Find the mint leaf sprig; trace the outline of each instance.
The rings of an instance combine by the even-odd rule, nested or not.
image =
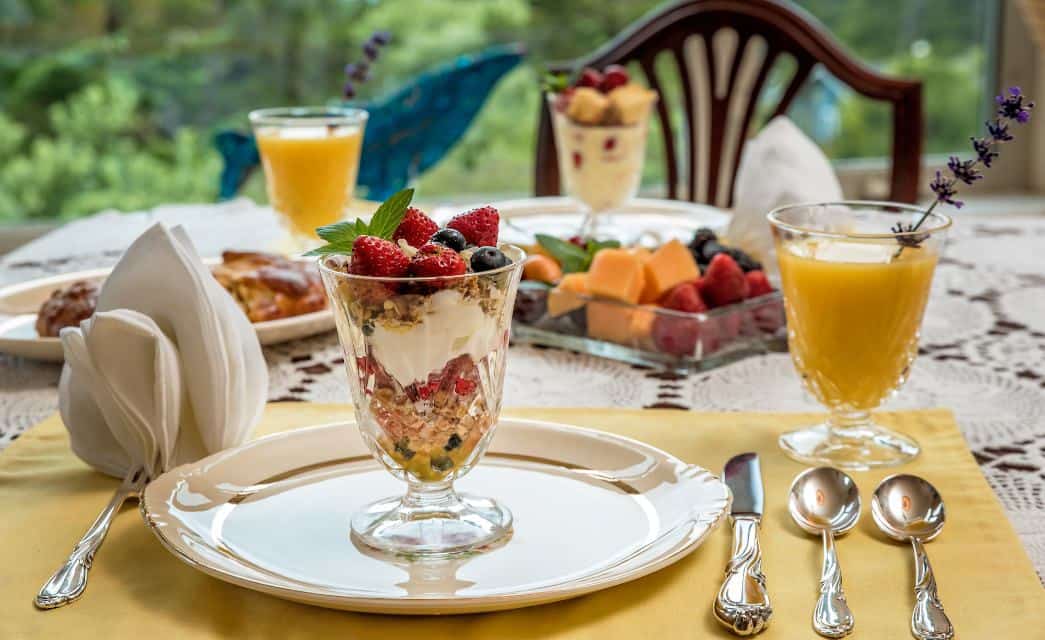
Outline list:
[[[545,234],[536,234],[536,239],[539,245],[549,253],[553,258],[559,262],[564,273],[584,272],[588,270],[596,253],[603,249],[621,247],[620,242],[615,240],[588,240],[583,248],[571,242],[565,241],[553,236]]]
[[[368,222],[358,218],[353,221],[344,221],[316,228],[317,236],[329,243],[305,253],[306,256],[320,256],[334,254],[351,254],[354,241],[361,235],[368,235],[390,240],[403,218],[415,192],[412,188],[406,188],[389,197],[377,210]]]

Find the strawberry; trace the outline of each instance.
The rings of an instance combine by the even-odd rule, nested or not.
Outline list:
[[[672,316],[665,314],[657,314],[651,329],[651,335],[657,349],[662,352],[680,356],[692,355],[696,347],[700,333],[700,323],[696,318]]]
[[[661,299],[660,305],[666,308],[680,311],[694,313],[706,311],[708,308],[701,297],[696,283],[690,282],[686,282],[675,286]]]
[[[409,245],[416,248],[424,245],[439,228],[437,224],[422,211],[415,207],[408,207],[402,220],[394,232],[391,240],[396,243],[403,238]]]
[[[466,273],[466,265],[460,254],[442,245],[434,243],[425,243],[411,260],[409,266],[409,274],[416,277],[427,277],[460,275]]]
[[[622,65],[609,65],[604,69],[602,81],[598,88],[604,93],[608,93],[614,89],[629,83],[630,79],[627,71]]]
[[[749,286],[748,297],[753,298],[770,293],[774,290],[772,286],[769,282],[764,272],[760,270],[753,270],[746,272],[745,277]]]
[[[590,87],[595,89],[599,89],[603,81],[603,75],[598,71],[590,67],[586,67],[582,71],[575,84],[576,87]]]
[[[362,235],[356,238],[353,244],[352,262],[349,268],[351,274],[379,277],[401,277],[405,275],[410,264],[410,260],[395,243],[374,236]]]
[[[741,301],[748,296],[750,286],[742,270],[733,258],[724,253],[719,253],[712,258],[700,282],[700,292],[703,299],[712,307],[722,306]]]
[[[498,237],[499,214],[496,208],[486,205],[458,215],[452,218],[446,226],[457,230],[472,244],[478,246],[496,246]]]

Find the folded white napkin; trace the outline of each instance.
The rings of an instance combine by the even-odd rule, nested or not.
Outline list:
[[[182,228],[169,229],[159,224],[149,229],[129,247],[101,288],[96,314],[76,328],[66,328],[60,333],[66,360],[59,386],[59,408],[75,453],[93,467],[118,477],[141,465],[153,476],[174,466],[243,442],[249,436],[264,407],[268,383],[267,370],[258,340],[249,320],[203,264]]]
[[[776,265],[771,232],[765,215],[776,207],[793,203],[835,201],[842,199],[842,189],[829,161],[820,148],[787,117],[779,116],[772,120],[744,147],[734,187],[734,213],[727,232],[729,243],[740,247],[762,261],[766,269],[775,273]]]

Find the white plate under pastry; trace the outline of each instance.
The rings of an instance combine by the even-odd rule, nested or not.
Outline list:
[[[39,361],[63,362],[63,353],[60,340],[56,337],[40,337],[35,328],[38,309],[53,291],[64,288],[77,281],[103,281],[111,271],[111,267],[82,271],[36,279],[5,287],[0,290],[0,352]],[[332,311],[328,308],[314,312],[280,319],[252,323],[262,345],[270,345],[303,338],[333,330],[335,323]],[[209,265],[220,264],[220,259],[206,259],[205,263]]]
[[[226,582],[298,602],[337,609],[392,614],[452,614],[518,608],[571,598],[633,580],[674,563],[696,549],[722,520],[731,501],[727,487],[712,474],[644,443],[606,433],[551,423],[504,418],[481,464],[454,485],[462,491],[495,497],[514,512],[514,533],[507,542],[478,554],[439,560],[424,560],[382,555],[352,541],[348,522],[353,511],[376,499],[404,493],[404,487],[374,460],[358,436],[355,424],[340,423],[278,433],[169,471],[147,485],[141,505],[144,519],[166,548],[185,563]]]

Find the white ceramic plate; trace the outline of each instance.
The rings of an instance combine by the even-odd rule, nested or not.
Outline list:
[[[325,425],[269,436],[167,472],[148,485],[141,504],[143,517],[166,548],[191,566],[230,583],[306,604],[356,611],[401,614],[450,614],[518,608],[570,598],[636,579],[671,564],[693,551],[722,520],[731,501],[727,487],[710,473],[645,444],[611,434],[550,423],[504,419],[484,460],[456,486],[462,491],[495,497],[510,508],[516,520],[510,541],[478,555],[439,560],[422,560],[385,556],[355,545],[349,535],[349,516],[366,503],[403,492],[405,487],[372,459],[352,423]]]
[[[110,268],[76,272],[32,280],[0,289],[0,352],[36,360],[60,362],[64,359],[60,339],[53,337],[39,337],[35,328],[37,310],[53,291],[67,286],[77,280],[102,281],[111,272]],[[315,312],[282,319],[253,323],[261,345],[271,345],[302,338],[333,330],[335,323],[332,311],[328,308]],[[216,264],[218,260],[208,259],[205,264]]]
[[[660,244],[674,238],[688,243],[695,230],[702,227],[709,227],[717,232],[724,230],[731,216],[727,211],[707,205],[683,201],[636,198],[620,209],[600,214],[599,232],[611,235],[625,244],[641,243],[647,237],[651,244]],[[535,232],[565,237],[573,236],[581,226],[583,213],[574,199],[567,197],[544,197],[494,202],[502,217],[501,241],[517,243],[530,243]]]

